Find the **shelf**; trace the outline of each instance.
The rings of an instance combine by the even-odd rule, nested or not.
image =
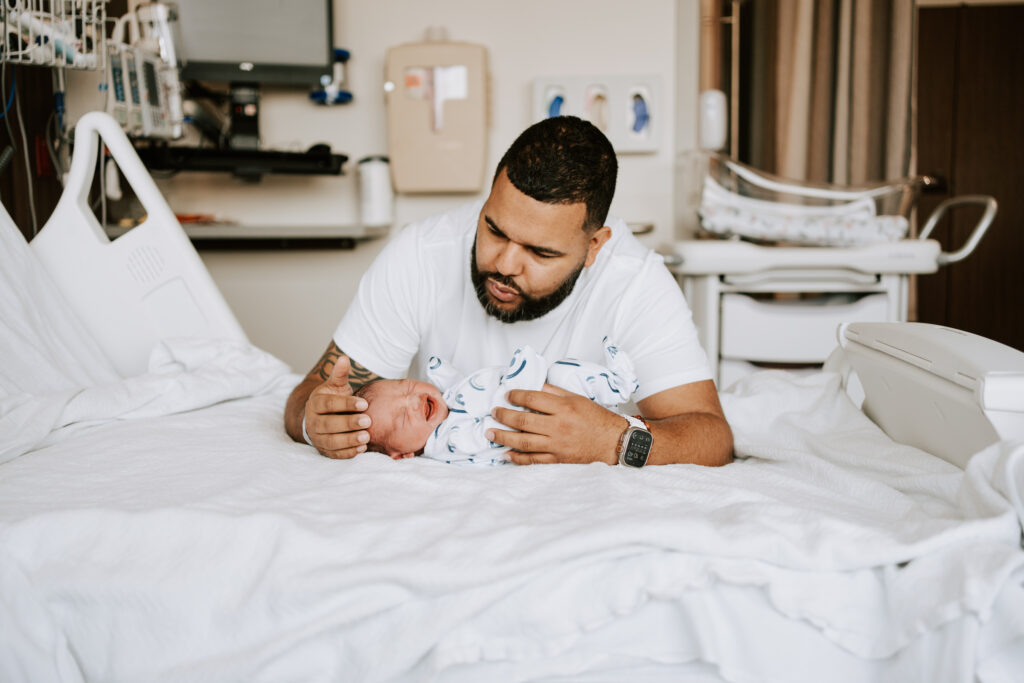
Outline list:
[[[388,234],[389,226],[369,227],[358,225],[263,226],[217,223],[211,224],[186,224],[182,226],[186,234],[198,249],[265,249],[288,248],[354,248],[358,241],[374,239]],[[107,226],[105,232],[109,238],[115,239],[130,231],[131,227]]]
[[[147,168],[154,171],[207,171],[230,172],[236,176],[255,180],[266,174],[313,175],[341,175],[343,165],[348,159],[347,155],[333,153],[325,146],[318,145],[305,152],[293,152],[269,150],[223,149],[177,146],[138,146],[136,150]]]

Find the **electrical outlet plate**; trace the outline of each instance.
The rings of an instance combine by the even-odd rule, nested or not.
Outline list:
[[[545,77],[533,80],[533,122],[556,115],[575,115],[590,121],[605,133],[618,153],[653,153],[660,149],[662,130],[666,125],[660,76],[649,75],[612,75]]]

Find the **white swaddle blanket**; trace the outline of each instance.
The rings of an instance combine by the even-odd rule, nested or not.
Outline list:
[[[758,240],[777,241],[820,246],[852,246],[881,243],[903,239],[907,235],[909,224],[905,217],[898,215],[876,215],[874,202],[868,197],[830,206],[814,206],[767,200],[750,197],[728,190],[711,178],[706,178],[699,211],[702,229],[726,237],[738,236]]]
[[[424,448],[424,456],[449,463],[494,465],[508,463],[507,447],[489,440],[485,436],[488,429],[509,429],[492,417],[495,407],[523,410],[507,401],[507,393],[514,389],[541,390],[545,382],[587,397],[610,409],[629,400],[638,385],[632,362],[627,355],[605,337],[603,341],[606,366],[591,362],[568,358],[549,363],[529,346],[517,349],[507,365],[484,368],[466,376],[444,360],[432,355],[428,367],[428,377],[441,391],[450,411],[447,419],[434,430]]]

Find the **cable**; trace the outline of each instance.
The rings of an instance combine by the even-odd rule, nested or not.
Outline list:
[[[14,155],[14,151],[12,147],[8,144],[0,154],[0,174],[4,171],[9,164]]]
[[[5,117],[10,110],[13,102],[14,95],[16,84],[16,79],[12,84],[12,88],[7,100],[4,111],[0,114],[0,118]]]
[[[55,170],[58,176],[58,180],[63,184],[64,169],[59,157],[53,138],[52,131],[52,126],[56,117],[56,112],[51,112],[45,127],[45,138],[47,149]]]
[[[0,66],[0,92],[6,92],[6,63],[2,63]],[[17,150],[17,147],[14,135],[9,122],[9,117],[5,116],[3,118],[9,137],[10,144]],[[12,96],[15,91],[16,85],[16,75],[12,75],[12,85],[11,90]]]
[[[38,232],[38,222],[36,213],[33,182],[32,179],[32,168],[28,148],[28,140],[24,125],[20,104],[21,98],[15,96],[15,109],[22,138],[25,165],[28,196],[32,225],[32,235],[35,236]]]

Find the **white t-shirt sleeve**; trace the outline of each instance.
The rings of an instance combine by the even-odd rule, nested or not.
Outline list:
[[[409,225],[385,247],[362,277],[355,297],[335,332],[334,340],[339,349],[359,364],[384,378],[399,378],[404,376],[420,345],[420,318],[433,299],[427,285],[429,279],[422,270],[425,265],[420,256],[418,232]]]
[[[616,327],[620,330],[621,338],[616,340],[620,347],[627,350],[633,363],[639,385],[633,399],[638,401],[668,389],[713,377],[705,352],[701,346],[691,312],[676,281],[660,262],[659,258],[652,254],[645,265],[643,274],[629,285],[623,318]]]

